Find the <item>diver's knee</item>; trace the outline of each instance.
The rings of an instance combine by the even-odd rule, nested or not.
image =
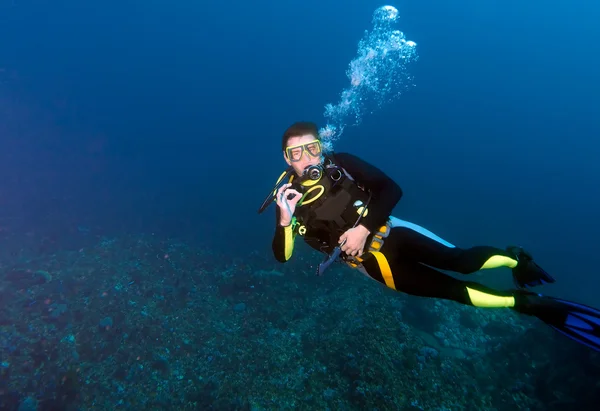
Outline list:
[[[472,274],[479,271],[482,268],[474,262],[472,262],[468,255],[467,250],[459,248],[455,248],[450,251],[451,257],[455,263],[453,264],[456,268],[452,271],[467,275]]]

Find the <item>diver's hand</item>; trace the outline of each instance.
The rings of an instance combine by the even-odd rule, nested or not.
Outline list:
[[[339,239],[339,243],[342,251],[346,253],[349,256],[359,256],[363,254],[366,241],[370,233],[368,229],[362,225],[359,225],[355,227],[348,230],[341,235]]]
[[[301,198],[302,194],[296,190],[291,188],[292,183],[288,183],[281,186],[278,190],[276,194],[276,204],[279,206],[281,214],[280,215],[280,226],[286,226],[290,224],[298,202]]]

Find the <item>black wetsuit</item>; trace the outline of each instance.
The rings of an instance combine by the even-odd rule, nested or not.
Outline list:
[[[365,248],[369,247],[374,235],[388,223],[389,233],[378,252],[365,252],[359,259],[358,265],[352,265],[388,287],[413,295],[453,300],[463,304],[490,307],[515,307],[515,293],[492,290],[475,282],[458,280],[434,268],[469,274],[485,268],[514,267],[518,264],[517,257],[502,249],[489,246],[481,246],[464,249],[453,246],[419,226],[391,217],[392,211],[402,196],[402,189],[381,170],[353,155],[345,153],[338,153],[327,157],[336,165],[344,169],[353,181],[352,196],[366,203],[367,191],[372,195],[367,207],[368,213],[360,221],[371,233],[367,239]],[[277,206],[275,232],[272,244],[273,254],[278,261],[285,262],[291,257],[295,237],[300,234],[310,246],[327,254],[338,244],[339,235],[351,227],[355,217],[346,217],[344,221],[324,221],[316,219],[314,208],[321,206],[317,201],[309,204],[296,206],[295,222],[286,227],[280,225],[280,212]],[[329,210],[321,215],[356,215],[350,203],[340,204],[339,210]]]

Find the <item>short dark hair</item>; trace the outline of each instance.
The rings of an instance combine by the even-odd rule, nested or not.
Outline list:
[[[284,133],[282,139],[282,151],[285,151],[287,146],[288,140],[293,137],[300,137],[308,134],[313,135],[316,139],[320,140],[319,132],[316,124],[312,122],[296,122],[289,127]]]

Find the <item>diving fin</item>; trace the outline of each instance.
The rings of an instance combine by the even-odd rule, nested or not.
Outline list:
[[[515,294],[516,303],[514,309],[524,314],[535,316],[556,330],[572,339],[597,351],[600,351],[600,310],[581,304],[561,299],[533,293],[528,291],[518,290]]]
[[[514,255],[518,262],[517,266],[512,269],[514,285],[521,289],[547,284],[556,282],[554,281],[556,280],[537,264],[533,260],[532,255],[519,246],[510,246],[506,248],[508,252]]]

